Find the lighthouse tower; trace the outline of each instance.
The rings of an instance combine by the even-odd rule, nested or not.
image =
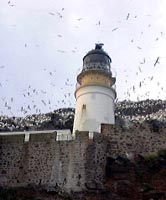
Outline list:
[[[91,50],[84,56],[83,61],[83,68],[81,72],[77,77],[77,84],[75,94],[76,102],[75,117],[74,121],[73,134],[76,130],[81,131],[97,132],[101,132],[101,123],[113,124],[115,123],[114,108],[114,101],[116,97],[116,92],[113,85],[114,85],[116,80],[115,77],[112,77],[111,66],[111,59],[107,53],[102,48],[103,44],[96,44],[95,49]]]

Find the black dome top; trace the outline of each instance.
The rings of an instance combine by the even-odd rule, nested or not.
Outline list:
[[[88,55],[95,54],[101,54],[105,56],[107,56],[110,61],[111,62],[112,62],[110,57],[109,56],[102,48],[103,45],[105,45],[101,43],[97,44],[99,43],[95,44],[95,49],[94,49],[90,51],[84,56],[83,60],[84,62],[84,60]]]
[[[103,44],[96,44],[95,49],[94,49],[90,51],[84,56],[83,61],[83,71],[89,70],[93,70],[97,69],[106,71],[110,71],[111,58],[109,56],[102,48]]]

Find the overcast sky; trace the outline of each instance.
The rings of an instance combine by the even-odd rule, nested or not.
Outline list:
[[[0,0],[0,114],[15,115],[20,116],[35,113],[52,111],[61,107],[75,107],[75,102],[74,93],[76,81],[76,77],[82,66],[82,58],[88,51],[94,48],[96,42],[100,42],[104,43],[104,49],[110,56],[112,60],[112,69],[117,78],[116,85],[117,95],[118,101],[126,99],[134,100],[151,99],[166,99],[166,85],[165,81],[166,77],[166,4],[166,0],[70,0]],[[154,67],[157,57],[159,62]]]

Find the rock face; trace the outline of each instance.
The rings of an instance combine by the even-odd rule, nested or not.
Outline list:
[[[73,108],[62,108],[49,113],[43,114],[37,114],[29,115],[23,118],[19,117],[14,117],[0,116],[0,132],[14,131],[35,130],[39,130],[62,129],[68,129],[72,130],[73,128],[74,115],[75,111]],[[147,100],[143,101],[137,102],[126,101],[118,102],[115,107],[115,112],[116,124],[122,126],[126,127],[130,126],[134,122],[141,122],[148,121],[149,123],[153,123],[157,130],[158,127],[166,123],[166,101],[158,100]]]
[[[59,109],[54,111],[54,112],[43,114],[36,114],[27,116],[24,118],[18,117],[14,117],[0,116],[0,132],[19,131],[44,130],[63,129],[68,129],[72,130],[73,126],[74,116],[74,109],[72,108],[65,108],[63,109]]]
[[[166,198],[166,152],[162,151],[158,156],[154,157],[144,157],[140,156],[136,157],[134,161],[121,157],[113,158],[109,158],[107,161],[106,179],[105,184],[105,188],[89,188],[86,192],[72,193],[68,194],[54,188],[50,189],[39,186],[35,187],[30,186],[25,188],[9,189],[11,188],[0,188],[0,199],[3,200],[9,199],[12,200],[18,199],[23,200],[27,199],[50,200],[87,200],[135,200],[165,200]]]
[[[166,175],[165,177],[166,171],[166,157],[165,155],[161,155],[154,157],[148,156],[150,157],[142,157],[141,155],[135,158],[134,162],[124,158],[119,157],[116,159],[111,159],[111,157],[108,163],[107,161],[107,172],[106,174],[107,178],[106,182],[107,190],[108,190],[120,197],[120,199],[140,199],[144,200],[157,199],[166,199]]]

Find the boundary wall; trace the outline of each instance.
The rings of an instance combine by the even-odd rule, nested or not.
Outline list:
[[[39,186],[45,187],[49,189],[79,192],[79,191],[99,189],[103,189],[105,180],[105,174],[107,157],[127,156],[129,159],[138,154],[145,155],[156,153],[162,149],[166,149],[166,127],[161,127],[157,130],[145,123],[146,124],[135,124],[128,128],[107,124],[101,124],[101,133],[92,133],[86,132],[80,132],[76,131],[75,139],[63,141],[57,141],[57,132],[54,131],[50,132],[34,133],[29,135],[29,141],[25,142],[25,134],[9,135],[0,135],[0,187],[16,187]]]

